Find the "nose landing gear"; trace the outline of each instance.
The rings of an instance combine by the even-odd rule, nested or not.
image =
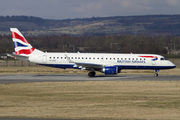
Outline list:
[[[159,70],[155,70],[155,72],[154,76],[157,77],[158,77],[158,74]]]

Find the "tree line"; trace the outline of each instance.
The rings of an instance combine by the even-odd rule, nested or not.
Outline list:
[[[96,36],[75,36],[63,35],[59,36],[57,35],[53,35],[51,36],[40,36],[26,37],[26,38],[33,47],[39,49],[43,51],[54,52],[75,52],[80,51],[78,52],[99,53],[137,53],[162,54],[166,54],[169,52],[167,51],[176,50],[180,50],[180,36],[162,36],[154,37],[142,35],[138,36],[132,35],[116,35]],[[0,53],[10,53],[14,51],[14,48],[12,40],[11,35],[0,35]]]

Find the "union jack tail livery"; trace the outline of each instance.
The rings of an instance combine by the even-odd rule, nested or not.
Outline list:
[[[25,56],[30,54],[36,49],[32,47],[26,39],[20,32],[17,28],[10,28],[11,32],[12,38],[14,45],[16,55],[24,55]]]
[[[31,45],[21,33],[17,28],[10,28],[11,33],[14,46],[15,51],[15,55],[10,55],[13,56],[15,57],[13,58],[18,58],[16,57],[22,58],[22,56],[27,57],[28,57],[33,54],[40,54],[40,53],[42,54],[43,52],[32,47]]]

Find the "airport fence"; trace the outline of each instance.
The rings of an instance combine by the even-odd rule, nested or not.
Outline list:
[[[23,61],[17,60],[10,60],[6,59],[8,60],[0,60],[0,67],[11,67],[16,66],[20,67],[21,65],[21,67],[26,66],[30,66],[28,67],[33,66],[39,66],[37,64]]]
[[[19,66],[19,67],[22,66],[22,67],[25,66],[39,66],[37,64],[28,62],[22,61],[8,57],[7,56],[5,53],[1,53],[0,56],[0,67],[6,67]]]

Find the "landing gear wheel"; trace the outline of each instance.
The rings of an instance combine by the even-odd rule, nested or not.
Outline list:
[[[157,77],[158,77],[158,73],[155,73],[154,76]]]
[[[88,75],[90,77],[94,77],[96,73],[94,72],[89,72]]]
[[[157,77],[158,77],[158,74],[159,70],[155,70],[155,72],[154,76]]]

